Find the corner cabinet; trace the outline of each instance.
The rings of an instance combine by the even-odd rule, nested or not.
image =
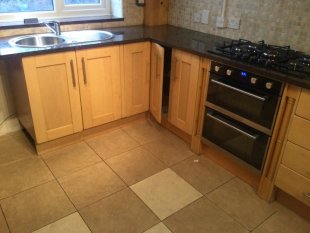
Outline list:
[[[124,58],[123,59],[123,117],[128,117],[140,113],[144,112],[149,110],[149,100],[150,78],[150,42],[144,42],[138,43],[128,44],[124,45],[123,54]]]
[[[161,123],[162,113],[162,106],[163,86],[163,82],[164,60],[164,48],[158,44],[152,43],[151,54],[151,82],[150,87],[151,85],[150,94],[150,111],[153,116],[157,122]]]
[[[190,135],[192,135],[193,130],[194,126],[194,120],[195,114],[196,102],[198,98],[198,85],[199,77],[200,61],[200,57],[189,53],[178,50],[172,50],[172,60],[170,80],[170,89],[169,106],[168,121],[175,126]]]
[[[58,53],[45,55],[26,57],[22,59],[22,65],[24,69],[24,76],[29,99],[34,130],[35,137],[37,143],[41,143],[78,132],[83,130],[80,102],[79,84],[76,66],[75,52],[65,52],[63,53]]]
[[[76,52],[76,55],[78,71],[82,109],[83,121],[84,128],[86,129],[120,119],[122,114],[121,91],[120,53],[120,46],[112,46],[110,47],[98,48],[82,50]]]

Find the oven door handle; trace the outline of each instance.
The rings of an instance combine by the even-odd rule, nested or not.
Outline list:
[[[259,137],[256,135],[254,135],[244,131],[240,129],[221,119],[220,119],[209,113],[207,113],[207,116],[222,124],[223,124],[228,127],[248,137],[254,140],[255,140]]]
[[[214,79],[211,79],[211,82],[215,83],[222,86],[238,92],[254,98],[258,100],[263,101],[263,102],[267,100],[267,98],[262,96],[257,95],[243,90],[232,86],[219,81]]]

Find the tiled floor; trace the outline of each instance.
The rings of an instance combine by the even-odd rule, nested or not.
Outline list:
[[[184,142],[153,122],[147,121],[139,121],[132,124],[120,127],[84,141],[37,157],[28,141],[21,132],[0,137],[0,233],[87,233],[91,232],[106,233],[183,233],[220,233],[224,232],[235,233],[251,232],[258,233],[310,233],[310,223],[277,203],[268,204],[257,197],[252,188],[203,156],[194,155]]]

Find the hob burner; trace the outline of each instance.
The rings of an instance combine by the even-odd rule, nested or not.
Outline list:
[[[239,40],[233,40],[228,44],[226,43],[221,46],[217,47],[216,50],[211,50],[211,52],[237,60],[238,60],[255,65],[261,66],[270,69],[278,71],[282,73],[293,75],[302,78],[310,78],[310,56],[300,52],[291,49],[290,46],[278,46],[266,44],[263,40],[255,43],[248,40],[241,39]]]

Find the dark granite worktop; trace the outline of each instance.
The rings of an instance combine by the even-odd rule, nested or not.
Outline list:
[[[204,57],[221,62],[237,68],[246,70],[253,73],[297,85],[298,86],[306,88],[310,88],[310,78],[299,78],[263,68],[240,62],[227,58],[218,56],[207,51],[214,49],[217,45],[221,45],[225,42],[229,42],[231,39],[190,30],[167,25],[163,26],[155,26],[151,27],[137,26],[110,28],[106,28],[102,29],[114,33],[114,38],[104,41],[70,44],[65,44],[53,47],[45,48],[23,48],[13,47],[9,45],[8,40],[13,37],[0,38],[0,59],[6,59],[14,57],[34,55],[55,52],[66,51],[85,48],[114,45],[151,40],[164,46],[175,48],[190,52],[198,55]]]

